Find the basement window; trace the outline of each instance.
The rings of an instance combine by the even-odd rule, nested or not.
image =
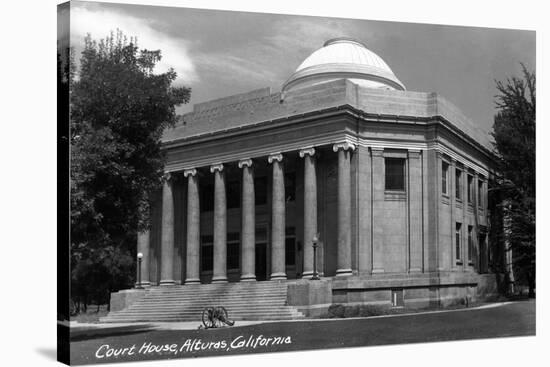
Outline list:
[[[391,299],[392,307],[402,307],[404,306],[403,289],[392,289],[391,292]]]

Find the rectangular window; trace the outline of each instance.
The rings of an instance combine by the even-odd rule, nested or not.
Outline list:
[[[227,233],[227,269],[238,269],[240,260],[240,235],[237,231],[236,233]]]
[[[239,208],[240,206],[240,195],[241,197],[240,189],[240,185],[239,181],[230,181],[227,185],[227,208]]]
[[[469,175],[468,174],[467,181],[467,195],[468,204],[473,204],[473,176]]]
[[[254,180],[255,200],[255,204],[258,205],[263,205],[267,204],[267,177],[263,176],[264,177],[256,177]]]
[[[442,162],[442,194],[447,195],[449,194],[448,185],[448,178],[449,164],[445,162]]]
[[[455,195],[456,199],[461,200],[462,198],[462,171],[458,169],[456,169],[456,178],[455,191]]]
[[[461,259],[461,223],[456,223],[455,240],[455,257],[458,263]]]
[[[484,181],[480,180],[478,182],[478,205],[481,209],[483,206],[483,182]]]
[[[285,188],[286,202],[288,202],[295,201],[296,195],[296,177],[295,172],[286,172],[284,176],[285,184]]]
[[[470,262],[472,261],[473,243],[473,228],[472,226],[468,226],[468,261]]]
[[[214,205],[214,185],[212,184],[202,184],[204,185],[200,185],[200,208],[201,212],[206,212],[213,211]]]
[[[405,158],[385,158],[385,189],[393,191],[405,191]]]
[[[295,228],[293,227],[287,227],[286,229],[285,248],[285,265],[288,266],[295,266],[296,262],[295,255],[296,251],[295,246],[296,242],[295,233]]]
[[[213,236],[201,236],[201,271],[213,271]]]
[[[392,302],[392,306],[395,307],[403,307],[404,305],[403,289],[392,289],[391,292]]]

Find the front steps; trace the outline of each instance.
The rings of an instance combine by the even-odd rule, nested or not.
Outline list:
[[[161,322],[200,321],[204,307],[221,306],[226,308],[229,318],[233,320],[287,320],[304,318],[303,314],[293,307],[286,304],[287,296],[287,282],[266,281],[264,282],[248,282],[157,287],[148,288],[144,297],[123,310],[115,312],[110,312],[107,316],[100,319],[101,322]]]

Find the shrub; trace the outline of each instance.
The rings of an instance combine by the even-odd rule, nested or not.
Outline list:
[[[328,313],[328,317],[331,318],[343,318],[345,314],[345,308],[343,305],[339,304],[331,304],[333,305],[329,306]]]

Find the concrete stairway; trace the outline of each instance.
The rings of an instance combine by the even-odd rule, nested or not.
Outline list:
[[[193,321],[200,321],[202,312],[205,307],[216,306],[222,306],[226,308],[230,319],[237,320],[280,320],[297,319],[305,317],[296,308],[286,305],[287,291],[287,282],[267,282],[248,282],[175,286],[165,287],[153,287],[146,290],[146,295],[126,309],[116,312],[110,312],[107,316],[100,319],[101,322]]]

